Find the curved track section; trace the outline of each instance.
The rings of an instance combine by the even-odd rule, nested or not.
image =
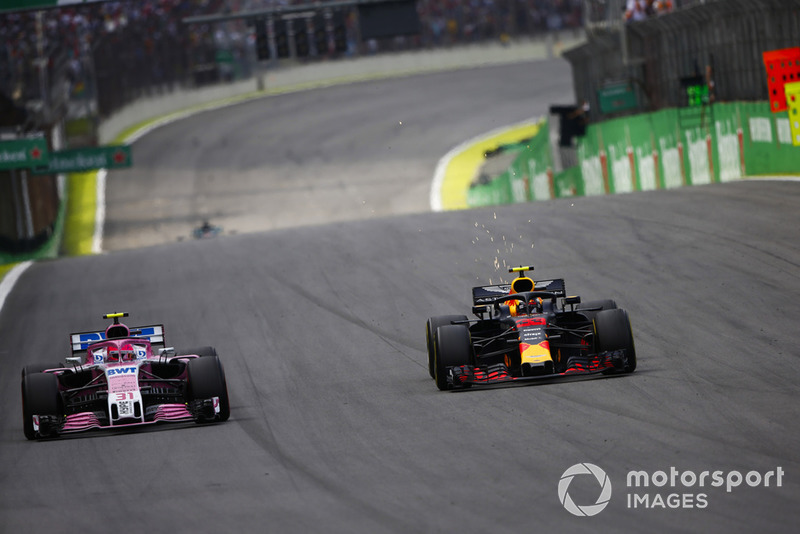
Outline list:
[[[631,531],[791,531],[800,520],[797,447],[800,413],[796,398],[800,371],[795,339],[800,297],[799,183],[742,182],[677,190],[531,204],[487,210],[415,215],[275,231],[34,264],[22,275],[0,317],[0,400],[7,414],[0,425],[0,519],[7,532],[49,530],[99,532],[263,530],[286,532],[412,532],[416,531],[509,532],[550,529],[562,532]],[[68,332],[102,325],[101,312],[128,310],[136,322],[164,322],[171,345],[215,344],[224,360],[231,394],[232,416],[229,423],[29,443],[22,436],[18,383],[21,365],[65,353]],[[438,392],[427,374],[423,329],[428,315],[468,311],[470,286],[504,277],[503,261],[516,264],[534,261],[538,277],[565,276],[569,291],[587,299],[613,297],[632,314],[640,365],[632,376],[558,384],[453,393]],[[784,472],[780,487],[723,487],[638,488],[638,495],[706,494],[707,507],[680,510],[628,508],[626,478],[630,470],[669,471]],[[574,518],[558,503],[557,482],[569,466],[590,461],[607,472],[614,490],[608,507],[593,518]],[[593,504],[600,488],[577,476],[568,491],[579,504]]]
[[[570,86],[570,66],[563,60],[556,60],[472,69],[339,86],[268,97],[205,113],[161,127],[134,143],[135,167],[108,175],[104,249],[115,250],[186,239],[205,219],[220,227],[225,235],[288,227],[429,211],[429,190],[438,160],[451,148],[476,135],[548,113],[549,104],[572,102],[573,96],[562,89]]]

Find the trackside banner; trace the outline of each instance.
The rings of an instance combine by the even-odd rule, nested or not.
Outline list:
[[[544,128],[518,156],[506,171],[487,184],[472,187],[468,195],[469,206],[476,206],[587,195],[596,195],[671,188],[736,180],[746,175],[800,174],[800,147],[793,146],[788,113],[772,113],[767,102],[716,103],[708,115],[690,125],[682,124],[678,110],[672,109],[616,119],[592,125],[578,142],[578,165],[553,176],[549,140],[549,128]]]

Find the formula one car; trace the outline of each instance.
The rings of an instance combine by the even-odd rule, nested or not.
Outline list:
[[[130,328],[118,321],[128,313],[112,313],[102,316],[114,322],[103,331],[74,333],[69,336],[73,356],[66,358],[67,364],[31,364],[22,369],[22,405],[24,434],[29,440],[94,429],[117,429],[166,422],[191,421],[202,423],[228,420],[230,413],[227,386],[222,365],[213,347],[204,347],[176,353],[175,348],[166,348],[163,324]],[[160,347],[156,354],[153,347]]]
[[[567,296],[563,279],[533,280],[525,276],[525,271],[533,270],[533,266],[519,266],[508,270],[519,275],[509,284],[473,287],[473,312],[478,319],[469,320],[463,314],[432,317],[427,321],[426,330],[429,373],[440,390],[506,383],[513,383],[594,374],[632,373],[636,367],[636,353],[628,314],[611,299],[582,303],[579,296]]]

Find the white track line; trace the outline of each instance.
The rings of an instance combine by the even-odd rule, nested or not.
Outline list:
[[[453,148],[442,157],[437,164],[431,186],[429,199],[431,210],[435,212],[439,212],[443,209],[442,204],[441,191],[447,169],[452,159],[458,154],[462,152],[472,145],[480,141],[483,136],[476,138],[464,142]]]
[[[748,176],[740,178],[742,180],[755,181],[783,181],[800,182],[800,176]]]
[[[103,231],[106,211],[105,198],[107,171],[106,169],[99,169],[96,175],[96,202],[95,225],[92,242],[92,253],[97,254],[102,253]]]
[[[33,262],[32,259],[18,264],[11,269],[0,282],[0,311],[1,313],[6,298],[10,293],[18,279]]]

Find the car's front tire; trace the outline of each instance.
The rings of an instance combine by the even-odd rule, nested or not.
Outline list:
[[[210,356],[193,359],[187,363],[188,396],[190,401],[202,401],[216,397],[219,398],[219,411],[213,419],[217,421],[227,421],[230,415],[230,408],[225,374],[218,356]],[[199,417],[196,422],[210,422],[207,417]]]
[[[428,356],[428,365],[430,377],[435,379],[434,357],[435,351],[435,340],[437,329],[441,326],[450,325],[454,322],[461,321],[467,321],[467,317],[463,315],[445,315],[441,316],[436,316],[429,318],[426,324],[426,340]]]
[[[468,327],[464,325],[445,325],[439,327],[436,332],[435,341],[434,367],[436,384],[439,390],[448,390],[452,387],[447,380],[447,368],[471,364],[473,359],[473,351]]]
[[[52,374],[37,372],[27,372],[22,379],[21,389],[22,397],[23,429],[25,437],[29,440],[34,440],[40,437],[34,429],[33,416],[47,416],[58,417],[60,413],[60,396],[58,388],[58,378]]]
[[[598,312],[594,319],[595,343],[596,352],[624,350],[627,360],[622,372],[631,373],[636,369],[637,362],[634,342],[628,313],[623,309],[612,309]]]

